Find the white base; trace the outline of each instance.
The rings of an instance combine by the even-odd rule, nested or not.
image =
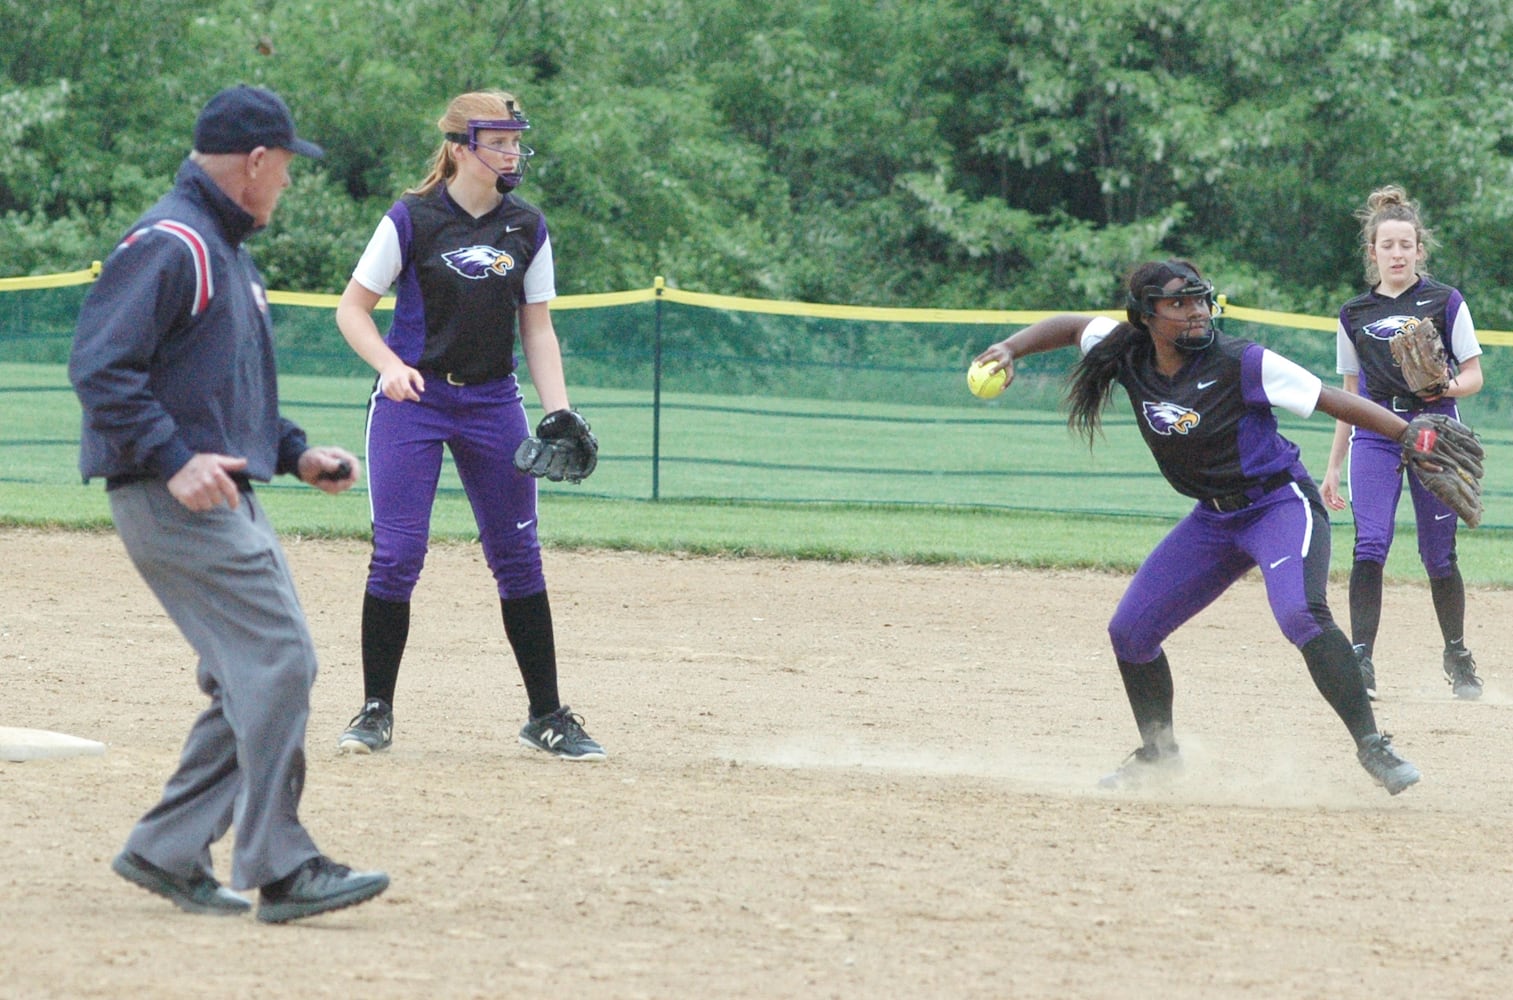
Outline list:
[[[104,754],[106,745],[96,741],[45,730],[9,727],[0,726],[0,761],[21,762],[36,759]]]

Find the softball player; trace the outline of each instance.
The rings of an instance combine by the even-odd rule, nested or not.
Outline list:
[[[1342,306],[1337,333],[1337,364],[1345,391],[1377,402],[1410,419],[1419,411],[1439,412],[1460,419],[1455,398],[1471,396],[1482,388],[1481,352],[1470,313],[1460,292],[1421,273],[1432,238],[1403,189],[1393,184],[1373,192],[1360,213],[1366,279],[1371,288]],[[1338,424],[1322,489],[1324,499],[1334,510],[1344,509],[1346,502],[1339,492],[1342,464],[1348,449],[1350,501],[1357,529],[1349,592],[1352,641],[1370,697],[1376,698],[1376,673],[1372,657],[1381,615],[1384,564],[1391,546],[1404,476],[1397,443],[1371,430]],[[1471,653],[1464,644],[1465,589],[1456,558],[1457,515],[1411,475],[1408,480],[1416,520],[1419,554],[1429,579],[1432,602],[1445,645],[1442,668],[1456,698],[1479,699],[1483,688]],[[1443,396],[1428,400],[1413,395],[1394,360],[1388,342],[1412,318],[1432,318],[1457,371]]]
[[[484,553],[499,595],[504,626],[529,698],[529,719],[520,732],[520,742],[569,760],[603,760],[606,752],[582,729],[582,720],[559,702],[553,626],[538,544],[536,481],[514,469],[511,457],[529,432],[513,354],[517,335],[541,404],[548,414],[569,408],[560,350],[548,308],[555,291],[552,249],[544,215],[513,194],[533,152],[520,141],[529,124],[510,93],[486,90],[457,96],[437,124],[444,135],[427,177],[387,212],[361,258],[337,308],[337,325],[349,345],[379,373],[368,412],[367,449],[374,540],[361,623],[365,703],[338,741],[342,750],[366,754],[392,745],[394,689],[409,630],[411,596],[422,570],[444,446],[450,449],[478,526]],[[371,315],[379,299],[391,287],[397,291],[394,319],[386,336],[380,334]]]
[[[1128,282],[1127,322],[1065,314],[1038,321],[983,352],[976,360],[1003,369],[1012,383],[1016,358],[1074,345],[1083,352],[1068,389],[1070,424],[1094,439],[1115,381],[1125,388],[1140,431],[1169,484],[1199,502],[1142,563],[1114,614],[1108,632],[1143,744],[1101,783],[1107,787],[1133,786],[1181,766],[1173,725],[1174,686],[1162,642],[1248,571],[1259,566],[1274,615],[1285,636],[1300,649],[1314,682],[1356,741],[1358,760],[1373,778],[1394,795],[1419,780],[1418,768],[1398,756],[1387,734],[1379,732],[1349,643],[1332,619],[1326,600],[1329,548],[1328,513],[1293,444],[1278,433],[1273,406],[1307,417],[1316,409],[1396,439],[1407,422],[1377,405],[1329,387],[1303,368],[1254,343],[1219,335],[1212,326],[1214,291],[1189,262],[1174,260],[1139,265]]]

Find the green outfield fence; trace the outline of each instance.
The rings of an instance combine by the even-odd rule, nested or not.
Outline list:
[[[989,404],[968,395],[962,373],[979,350],[1049,312],[877,308],[759,300],[681,291],[657,279],[647,289],[560,297],[552,303],[575,405],[589,417],[601,439],[601,462],[593,478],[579,487],[542,483],[544,491],[611,498],[958,506],[1145,516],[1179,515],[1188,504],[1165,487],[1125,412],[1111,414],[1105,439],[1092,449],[1066,431],[1059,403],[1062,376],[1075,358],[1066,351],[1025,360],[1014,389]],[[0,280],[0,482],[15,488],[77,486],[78,411],[65,370],[74,321],[97,266],[73,273]],[[363,421],[372,375],[335,331],[335,295],[272,292],[285,411],[309,430],[313,442],[343,444],[362,455]],[[1500,349],[1513,344],[1513,333],[1481,331],[1488,387],[1461,409],[1489,447],[1486,525],[1505,528],[1513,462],[1513,394],[1500,377]],[[1334,384],[1334,319],[1226,306],[1221,324],[1228,332],[1266,343]],[[1305,421],[1284,416],[1284,426],[1317,476],[1324,470],[1334,423],[1321,415]],[[455,475],[448,469],[443,495],[457,493]]]

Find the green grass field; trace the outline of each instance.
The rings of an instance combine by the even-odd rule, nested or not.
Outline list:
[[[847,560],[1004,564],[1131,571],[1190,504],[1165,485],[1124,411],[1110,413],[1106,437],[1092,450],[1067,432],[1060,412],[980,403],[963,394],[962,406],[919,406],[890,400],[846,402],[667,393],[657,414],[648,391],[575,388],[574,404],[591,419],[602,446],[599,470],[582,486],[542,484],[542,536],[550,546]],[[81,486],[76,470],[79,411],[60,365],[0,364],[0,523],[107,529],[109,514],[101,485]],[[1460,558],[1464,576],[1477,585],[1513,586],[1513,523],[1502,513],[1513,487],[1513,440],[1507,432],[1482,430],[1488,448],[1487,517],[1482,528],[1461,534]],[[313,443],[340,444],[362,455],[367,379],[289,376],[280,383],[285,413],[305,427]],[[284,478],[259,491],[285,534],[364,537],[369,519],[363,488],[333,498]],[[472,517],[450,464],[445,466],[432,529],[437,538],[473,538]],[[1319,417],[1284,424],[1312,470],[1323,473],[1333,423]],[[1422,579],[1410,521],[1401,527],[1387,570],[1393,579]],[[1347,566],[1353,533],[1348,517],[1335,518],[1335,572]]]

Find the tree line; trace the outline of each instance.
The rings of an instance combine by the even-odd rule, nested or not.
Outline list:
[[[297,164],[294,184],[255,251],[273,288],[338,292],[383,210],[424,174],[447,98],[463,90],[498,86],[519,94],[538,153],[520,193],[547,211],[563,294],[645,287],[655,274],[689,290],[817,302],[974,309],[1109,308],[1131,263],[1172,253],[1194,258],[1236,303],[1327,315],[1361,286],[1356,210],[1375,186],[1399,182],[1419,201],[1438,241],[1430,271],[1463,289],[1480,326],[1513,328],[1513,254],[1508,253],[1513,197],[1513,14],[1505,5],[1441,0],[1175,3],[1162,0],[776,0],[755,6],[744,0],[270,0],[0,1],[0,277],[74,270],[104,256],[127,224],[165,189],[188,148],[195,112],[212,92],[238,81],[272,86],[288,99],[302,132],[327,147],[326,160]]]

